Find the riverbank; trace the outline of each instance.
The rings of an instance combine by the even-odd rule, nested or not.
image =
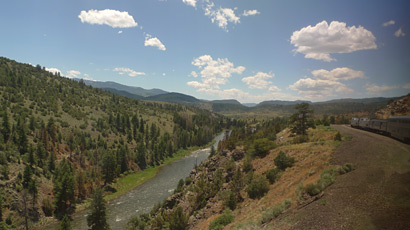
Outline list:
[[[215,138],[212,141],[205,145],[201,146],[191,147],[186,149],[182,149],[178,151],[171,157],[164,160],[162,164],[154,167],[150,167],[142,171],[132,173],[116,179],[116,181],[109,186],[113,188],[117,191],[116,192],[106,195],[105,198],[107,201],[111,201],[115,199],[121,199],[120,197],[129,193],[134,189],[140,186],[154,178],[158,173],[162,171],[161,169],[166,166],[183,158],[192,154],[201,149],[207,148],[215,143]],[[44,218],[44,220],[40,222],[42,223],[37,225],[35,229],[40,229],[41,226],[45,226],[50,227],[45,229],[51,229],[58,224],[56,219],[52,218]],[[85,210],[89,205],[91,199],[89,199],[80,204],[77,204],[75,213],[71,216],[82,215]],[[217,136],[220,136],[225,131],[221,131]],[[176,187],[176,181],[175,184]]]

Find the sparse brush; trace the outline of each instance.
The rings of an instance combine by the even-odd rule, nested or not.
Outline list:
[[[286,199],[279,205],[274,206],[270,208],[264,212],[260,221],[261,224],[264,224],[269,222],[277,217],[281,214],[287,209],[289,208],[291,204],[291,200],[290,199]]]

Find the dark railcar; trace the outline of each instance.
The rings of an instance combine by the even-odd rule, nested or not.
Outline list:
[[[387,134],[387,127],[388,121],[386,120],[371,119],[370,122],[369,126],[372,131],[377,132],[384,134]]]
[[[389,117],[388,122],[387,129],[387,133],[388,133],[393,137],[409,143],[410,141],[410,116],[391,116],[393,117]]]

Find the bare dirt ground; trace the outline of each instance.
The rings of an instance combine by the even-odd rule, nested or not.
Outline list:
[[[316,201],[294,212],[287,213],[278,218],[278,222],[286,223],[289,229],[410,229],[410,145],[402,143],[396,140],[377,134],[344,126],[332,126],[339,131],[349,135],[353,138],[343,143],[334,153],[332,163],[336,165],[342,165],[348,162],[352,163],[357,167],[354,171],[338,177],[335,183],[326,189],[323,197]]]

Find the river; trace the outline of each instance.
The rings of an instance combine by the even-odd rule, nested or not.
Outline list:
[[[127,222],[131,217],[137,214],[148,213],[152,209],[155,204],[162,201],[172,194],[180,179],[185,179],[189,174],[196,164],[199,164],[209,156],[210,152],[210,148],[205,148],[194,152],[187,156],[169,164],[161,168],[157,175],[143,184],[135,188],[126,194],[108,202],[107,206],[108,216],[108,222],[112,230],[124,229]],[[86,218],[89,210],[84,210],[73,215],[72,218],[71,226],[73,230],[84,230],[88,229]],[[225,132],[222,133],[214,138],[215,142],[214,146],[216,150],[219,142],[223,139]],[[52,230],[57,229],[57,226],[47,226],[42,230]]]

